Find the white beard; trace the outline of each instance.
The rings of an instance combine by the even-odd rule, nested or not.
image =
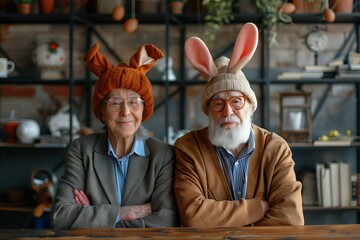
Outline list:
[[[241,144],[246,143],[249,139],[251,128],[251,119],[252,115],[250,110],[243,122],[240,122],[240,120],[237,116],[232,117],[228,117],[220,120],[218,124],[215,123],[212,117],[209,117],[209,139],[212,144],[216,146],[220,146],[229,149],[235,149]],[[234,128],[229,129],[221,127],[221,123],[225,122],[236,122],[240,123]]]

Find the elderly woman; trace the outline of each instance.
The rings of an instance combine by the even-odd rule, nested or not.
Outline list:
[[[93,102],[93,110],[98,119],[105,124],[106,131],[85,136],[73,141],[67,153],[65,164],[65,171],[59,183],[51,213],[52,227],[61,229],[72,228],[88,228],[171,227],[179,225],[176,204],[173,191],[174,165],[174,152],[171,146],[151,137],[146,137],[146,131],[141,124],[153,114],[154,102],[151,84],[145,75],[163,55],[159,49],[152,45],[148,44],[141,46],[131,59],[128,67],[124,62],[115,67],[99,51],[99,45],[95,44],[86,54],[84,58],[92,72],[99,77],[95,87]]]

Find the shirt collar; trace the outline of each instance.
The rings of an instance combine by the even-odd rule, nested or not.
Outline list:
[[[145,153],[144,140],[139,137],[136,134],[134,144],[130,153],[123,157],[128,157],[134,154],[134,153],[140,156],[145,156]],[[115,156],[115,152],[111,143],[110,139],[108,137],[108,155]]]
[[[248,145],[247,149],[247,153],[249,153],[253,151],[255,149],[256,145],[255,141],[255,137],[254,133],[253,128],[251,128],[250,133]]]

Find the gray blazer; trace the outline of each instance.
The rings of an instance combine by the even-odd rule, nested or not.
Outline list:
[[[145,142],[145,157],[131,156],[129,160],[128,172],[123,195],[122,206],[137,205],[151,202],[153,213],[145,218],[132,221],[122,221],[114,226],[119,212],[114,164],[112,158],[107,154],[108,148],[108,137],[107,132],[88,135],[74,140],[68,150],[65,163],[65,171],[59,182],[55,199],[51,211],[52,227],[57,229],[78,228],[95,228],[134,227],[169,227],[180,226],[173,189],[174,168],[175,160],[172,146],[153,138],[148,138]],[[91,200],[91,206],[81,206],[74,203],[73,188],[84,190]]]

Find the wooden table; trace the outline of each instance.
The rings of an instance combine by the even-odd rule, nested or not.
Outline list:
[[[229,228],[222,227],[218,228],[166,228],[128,229],[80,229],[68,230],[12,229],[0,229],[0,239],[21,239],[25,240],[50,238],[74,240],[95,238],[98,239],[125,239],[129,240],[152,239],[211,239],[227,239],[225,240],[247,239],[307,239],[360,239],[360,224],[351,224],[347,225],[334,225],[300,226],[296,227],[292,226],[249,227]]]

